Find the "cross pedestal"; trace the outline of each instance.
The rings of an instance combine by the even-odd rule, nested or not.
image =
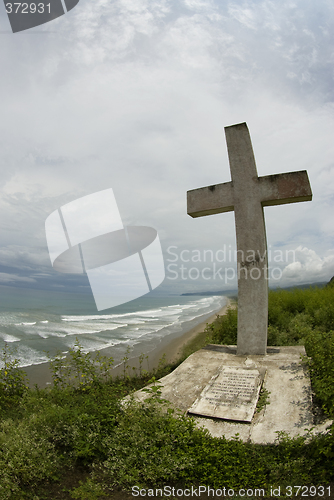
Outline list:
[[[238,295],[238,326],[237,355],[254,354],[262,355],[266,354],[268,314],[268,272],[267,249],[263,207],[268,206],[312,200],[312,193],[307,172],[302,171],[258,177],[250,136],[246,123],[225,127],[225,131],[232,181],[192,190],[187,192],[187,213],[192,217],[200,217],[234,210],[235,214],[237,249]]]

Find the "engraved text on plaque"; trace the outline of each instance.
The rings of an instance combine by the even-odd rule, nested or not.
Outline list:
[[[262,381],[259,371],[255,369],[247,369],[231,367],[224,367],[219,374],[212,378],[201,394],[188,411],[190,413],[205,416],[240,421],[251,422],[256,406]]]

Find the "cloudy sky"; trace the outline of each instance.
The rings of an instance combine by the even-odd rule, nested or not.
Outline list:
[[[239,0],[82,0],[72,11],[52,22],[20,33],[12,34],[4,5],[0,5],[1,74],[0,155],[0,284],[53,290],[72,286],[85,287],[88,282],[52,270],[46,242],[44,224],[48,215],[70,201],[107,188],[113,189],[124,224],[151,226],[158,231],[165,259],[166,278],[160,290],[175,292],[235,289],[235,229],[233,212],[195,219],[186,214],[186,190],[231,180],[224,131],[225,126],[247,121],[251,135],[259,176],[307,169],[314,201],[265,208],[265,214],[272,285],[287,286],[302,283],[328,281],[334,274],[334,133],[333,80],[334,64],[333,36],[334,4],[328,0],[243,1]],[[203,267],[208,267],[204,278],[201,274]]]

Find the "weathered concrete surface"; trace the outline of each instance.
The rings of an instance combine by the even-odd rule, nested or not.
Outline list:
[[[172,406],[186,412],[199,396],[212,377],[224,366],[256,369],[260,371],[267,370],[263,388],[270,392],[269,403],[260,412],[255,414],[251,423],[239,423],[219,419],[195,417],[199,426],[205,426],[213,436],[230,438],[238,434],[243,441],[263,444],[274,443],[279,431],[287,432],[291,437],[304,434],[306,430],[314,427],[313,423],[311,391],[309,377],[301,363],[300,356],[305,354],[305,349],[301,346],[269,348],[267,356],[255,355],[236,356],[236,346],[209,345],[190,356],[170,374],[160,379],[162,386],[162,397],[170,401]],[[148,396],[147,392],[138,391],[134,394],[136,399],[145,400]],[[319,431],[325,430],[326,425],[319,426]]]
[[[237,247],[238,297],[238,331],[237,348],[238,354],[266,354],[267,336],[268,310],[267,248],[263,207],[265,206],[304,201],[310,201],[312,197],[311,189],[306,171],[258,177],[250,136],[246,123],[242,123],[225,128],[232,182],[225,183],[188,191],[187,196],[187,213],[193,217],[197,217],[235,210],[235,216]]]

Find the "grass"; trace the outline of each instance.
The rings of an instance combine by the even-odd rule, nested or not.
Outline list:
[[[57,356],[51,363],[54,385],[46,389],[29,389],[14,354],[7,347],[2,355],[5,366],[0,372],[0,500],[32,499],[86,500],[134,498],[128,493],[134,485],[144,488],[155,488],[162,485],[196,486],[202,483],[216,489],[226,485],[230,488],[264,488],[266,492],[271,487],[295,484],[312,485],[324,485],[333,482],[334,438],[333,425],[326,434],[315,437],[311,435],[292,439],[280,433],[274,445],[253,445],[237,439],[212,438],[206,430],[197,428],[192,418],[174,411],[160,396],[159,384],[155,383],[149,393],[149,400],[144,404],[129,399],[127,404],[120,402],[125,396],[170,372],[176,366],[161,366],[155,372],[147,373],[141,367],[136,375],[130,378],[127,374],[127,355],[124,360],[124,375],[113,380],[110,375],[111,359],[84,353],[79,343],[66,359]],[[334,286],[301,290],[269,292],[269,345],[305,345],[313,389],[325,416],[334,417]],[[236,344],[237,312],[236,307],[208,326],[203,334],[186,346],[183,357],[209,342],[228,344]],[[266,403],[267,394],[262,394],[262,405]]]

